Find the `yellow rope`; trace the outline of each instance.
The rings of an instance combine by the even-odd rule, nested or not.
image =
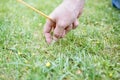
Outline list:
[[[52,21],[53,22],[55,21],[53,20],[48,16],[42,12],[33,7],[22,0],[16,0],[19,1],[21,3],[25,5],[36,12],[48,19]]]

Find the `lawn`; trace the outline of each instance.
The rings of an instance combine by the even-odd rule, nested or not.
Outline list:
[[[49,45],[45,42],[45,39],[43,33],[43,26],[45,23],[46,19],[15,0],[0,0],[0,80],[119,80],[120,78],[120,10],[116,10],[118,9],[112,7],[111,2],[110,0],[86,0],[84,11],[80,19],[79,18],[80,23],[78,28],[68,33],[66,37],[53,44]],[[25,0],[26,2],[47,14],[47,15],[51,13],[54,8],[61,3],[62,0]]]

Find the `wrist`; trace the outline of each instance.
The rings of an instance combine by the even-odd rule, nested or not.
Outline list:
[[[84,6],[85,0],[65,0],[62,2],[66,4],[66,6],[70,6],[67,8],[69,8],[73,11],[75,11],[73,12],[77,15],[81,14],[79,13],[82,12]]]
[[[84,0],[62,0],[64,1],[76,3],[78,3],[82,1],[86,1]]]

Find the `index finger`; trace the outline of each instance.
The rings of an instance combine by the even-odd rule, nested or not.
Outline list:
[[[52,37],[50,33],[52,29],[53,23],[52,21],[48,20],[47,20],[44,26],[44,33],[47,43],[50,44],[52,40]]]

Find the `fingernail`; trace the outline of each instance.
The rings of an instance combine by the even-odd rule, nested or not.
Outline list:
[[[53,36],[53,40],[56,41],[59,39],[55,37],[54,38]]]
[[[51,39],[47,39],[46,41],[49,45],[52,41]]]

